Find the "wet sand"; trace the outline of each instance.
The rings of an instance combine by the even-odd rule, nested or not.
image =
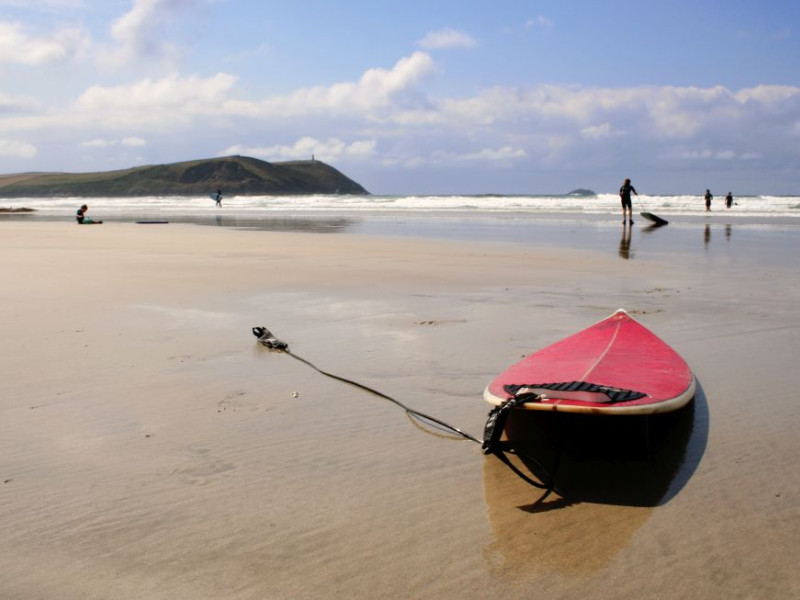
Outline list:
[[[800,487],[796,356],[800,355],[799,266],[783,247],[785,232],[760,231],[758,239],[700,225],[686,234],[694,245],[650,251],[669,237],[621,232],[579,223],[574,248],[535,243],[486,243],[340,233],[242,231],[187,225],[149,226],[115,223],[89,228],[60,222],[0,222],[2,325],[0,416],[0,574],[3,599],[521,598],[796,598],[800,593],[795,557],[800,553]],[[414,426],[396,405],[320,375],[292,357],[257,346],[250,329],[263,324],[301,356],[327,371],[356,380],[480,436],[488,408],[480,396],[488,380],[522,356],[604,318],[622,306],[676,349],[694,369],[700,388],[695,402],[669,422],[652,423],[646,444],[640,426],[516,420],[516,431],[560,432],[565,450],[557,475],[560,492],[536,504],[541,494],[473,443],[433,436]]]

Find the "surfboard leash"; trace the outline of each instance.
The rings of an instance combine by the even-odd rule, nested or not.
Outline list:
[[[493,408],[490,412],[484,428],[484,436],[482,440],[447,422],[410,407],[398,400],[373,388],[350,379],[325,371],[306,359],[292,352],[286,342],[275,337],[266,327],[252,327],[252,332],[260,344],[270,349],[284,353],[301,362],[322,375],[357,388],[393,403],[404,410],[409,417],[426,431],[432,433],[428,427],[442,431],[461,439],[467,440],[480,444],[485,454],[493,454],[518,476],[532,486],[544,491],[543,495],[534,502],[534,506],[540,504],[554,491],[559,493],[554,484],[554,479],[560,458],[560,452],[556,457],[555,464],[552,473],[538,460],[530,455],[519,453],[501,442],[500,438],[510,411],[527,400],[524,396],[511,398],[499,406]],[[543,475],[529,476],[510,460],[507,454],[517,455],[520,459],[531,461]],[[534,477],[542,480],[537,481]]]

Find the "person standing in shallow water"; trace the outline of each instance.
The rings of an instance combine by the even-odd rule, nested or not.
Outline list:
[[[705,201],[706,212],[710,212],[711,210],[711,204],[713,197],[709,189],[707,189],[704,197]]]
[[[626,178],[619,192],[622,207],[623,217],[623,224],[626,222],[631,225],[635,222],[632,219],[632,210],[631,193],[638,195],[635,189],[631,184],[631,179]]]
[[[725,204],[728,209],[733,205],[733,197],[731,192],[728,192],[725,199]]]

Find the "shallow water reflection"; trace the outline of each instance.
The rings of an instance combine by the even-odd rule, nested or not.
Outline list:
[[[634,248],[632,244],[633,227],[623,223],[622,235],[619,242],[618,255],[625,260],[633,259],[635,257]],[[648,235],[667,226],[663,224],[652,223],[641,228],[640,229],[643,235]]]
[[[102,217],[104,223],[159,223],[188,224],[268,231],[323,233],[335,233],[345,231],[353,227],[357,220],[345,217],[299,216],[288,215],[272,216],[250,216],[238,214],[210,215],[157,213],[153,214],[135,212],[115,213],[108,210]],[[33,221],[62,222],[74,226],[74,218],[61,215],[42,213],[31,214],[9,214],[2,217],[4,221]]]
[[[353,225],[354,220],[341,217],[322,218],[317,216],[313,218],[284,216],[280,217],[251,217],[216,215],[213,219],[205,218],[180,218],[177,222],[193,223],[203,225],[211,224],[222,227],[253,229],[268,231],[304,232],[319,233],[334,233],[346,230]]]
[[[559,572],[590,573],[606,565],[617,552],[625,547],[636,531],[646,523],[655,507],[667,503],[680,492],[695,471],[704,453],[708,437],[708,406],[702,389],[699,385],[695,400],[679,411],[646,417],[610,417],[529,411],[514,411],[506,429],[509,445],[518,451],[534,457],[551,470],[559,459],[553,474],[558,493],[537,504],[541,492],[523,481],[495,457],[487,457],[484,464],[484,485],[489,517],[495,540],[486,550],[488,562],[506,569],[531,569],[531,556],[540,565]],[[537,467],[529,462],[525,464],[534,473]]]
[[[631,240],[632,228],[626,224],[623,224],[622,236],[619,243],[619,248],[618,253],[620,257],[627,260],[633,257],[633,254],[631,252]]]

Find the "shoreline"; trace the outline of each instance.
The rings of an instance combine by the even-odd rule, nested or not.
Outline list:
[[[705,261],[743,261],[748,264],[781,265],[794,254],[800,234],[800,221],[786,217],[762,218],[722,213],[702,217],[684,216],[671,218],[669,226],[657,227],[641,216],[631,228],[621,226],[616,215],[553,213],[549,214],[477,213],[339,212],[258,214],[230,211],[218,214],[160,212],[155,219],[151,213],[125,210],[119,213],[97,215],[109,227],[133,225],[141,219],[169,227],[188,225],[235,230],[244,230],[277,233],[304,233],[396,238],[400,239],[417,238],[422,240],[516,245],[529,247],[584,248],[603,253],[616,252],[620,258],[640,260],[691,260],[700,256]],[[60,223],[67,227],[75,227],[73,216],[38,211],[34,213],[1,215],[0,223]]]
[[[800,514],[794,364],[800,345],[794,230],[713,226],[708,240],[702,224],[633,234],[624,259],[622,227],[570,221],[532,238],[482,235],[480,243],[418,235],[247,230],[179,224],[148,226],[112,222],[102,226],[0,219],[0,294],[6,315],[0,365],[5,391],[0,402],[0,493],[8,518],[0,522],[0,569],[10,598],[121,598],[462,598],[467,588],[473,597],[529,598],[532,586],[545,598],[607,598],[609,588],[622,597],[792,596],[798,590],[793,558],[800,549]],[[301,363],[257,345],[250,328],[263,325],[319,368],[358,381],[479,435],[489,409],[481,394],[490,379],[520,357],[597,321],[623,307],[683,355],[698,378],[700,392],[659,499],[631,506],[604,494],[569,503],[554,496],[544,511],[524,510],[540,495],[475,445],[428,435],[413,426],[396,406],[320,376]],[[618,473],[616,465],[591,452],[583,458]],[[554,243],[549,236],[572,236],[569,244]],[[642,470],[638,457],[626,466]]]

